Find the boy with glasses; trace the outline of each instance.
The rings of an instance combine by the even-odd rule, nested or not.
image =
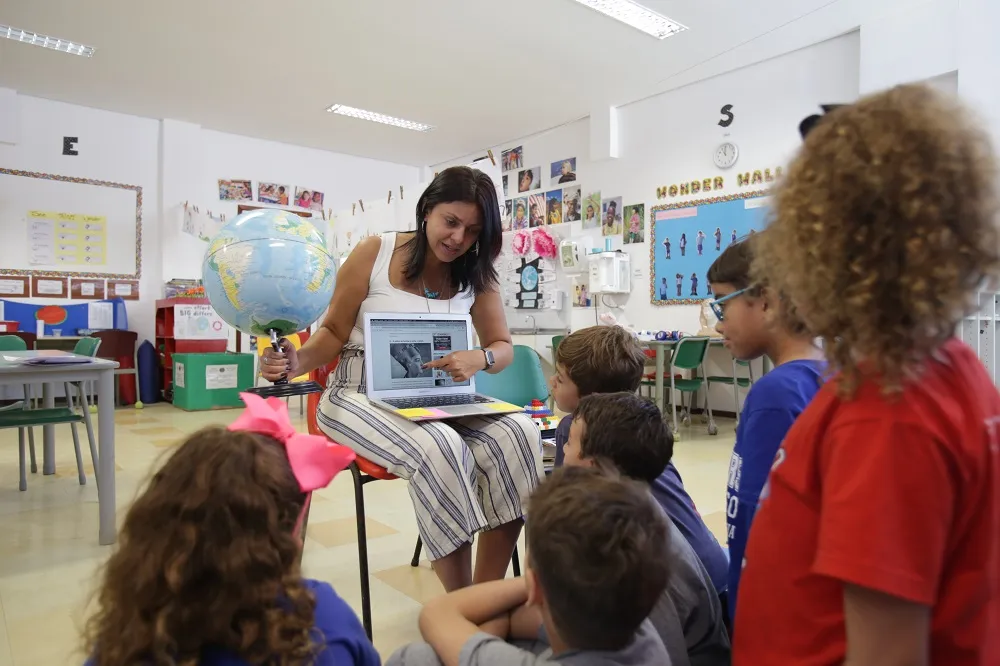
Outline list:
[[[738,589],[745,547],[759,497],[778,449],[793,422],[809,403],[821,385],[823,369],[823,354],[786,301],[766,286],[751,281],[750,272],[754,247],[762,234],[756,234],[728,246],[710,268],[707,277],[716,299],[710,304],[719,321],[716,329],[724,338],[724,344],[737,360],[750,361],[766,355],[775,368],[755,383],[747,395],[737,428],[735,445],[731,459],[727,487],[727,534],[730,560],[727,590],[730,623],[735,616]]]

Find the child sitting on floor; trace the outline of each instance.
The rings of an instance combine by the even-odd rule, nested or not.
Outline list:
[[[736,439],[729,467],[726,510],[730,564],[727,589],[727,611],[730,622],[735,614],[737,595],[746,542],[760,495],[775,456],[789,429],[820,388],[824,366],[821,351],[785,299],[750,277],[754,248],[769,232],[765,230],[729,246],[710,267],[707,276],[717,300],[710,304],[718,320],[717,329],[734,358],[748,361],[767,355],[775,368],[756,381],[748,393],[736,430]]]
[[[670,658],[646,618],[666,587],[670,572],[667,524],[660,509],[642,486],[596,469],[566,468],[558,469],[536,489],[530,501],[530,518],[526,523],[529,566],[525,577],[479,584],[446,594],[426,604],[420,615],[420,629],[425,642],[403,647],[388,660],[386,666],[486,666],[569,664],[596,666],[671,666]],[[534,639],[542,627],[551,647],[540,654],[508,642],[507,638]]]
[[[657,407],[633,393],[621,392],[610,394],[594,394],[582,399],[575,412],[569,438],[565,448],[565,465],[570,466],[590,466],[608,463],[624,476],[648,485],[660,476],[672,457],[673,438]],[[669,585],[649,617],[664,642],[673,665],[720,666],[730,664],[730,645],[719,598],[706,571],[690,546],[670,520],[669,558],[672,574]]]
[[[549,383],[559,410],[572,414],[581,398],[595,393],[636,392],[642,379],[646,357],[636,337],[619,326],[594,326],[577,331],[564,338],[555,350],[556,372]],[[709,574],[717,593],[724,594],[729,563],[725,553],[698,513],[692,500],[686,491],[679,472],[670,462],[652,486],[654,496],[694,550]],[[563,464],[563,452],[574,417],[568,416],[561,419],[557,428],[555,466]]]
[[[328,584],[302,578],[298,569],[302,544],[298,533],[308,504],[309,492],[324,487],[355,458],[348,448],[328,444],[326,438],[297,433],[290,423],[285,402],[243,393],[246,410],[229,428],[209,427],[194,434],[174,452],[127,512],[115,551],[107,563],[97,597],[97,610],[87,626],[85,647],[89,666],[121,666],[125,664],[169,664],[211,666],[241,666],[264,663],[324,666],[377,666],[381,661],[354,613]]]

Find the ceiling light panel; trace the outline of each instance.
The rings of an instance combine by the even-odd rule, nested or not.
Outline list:
[[[95,51],[94,47],[68,40],[40,34],[9,26],[0,24],[0,37],[23,43],[50,49],[73,55],[92,57]]]
[[[631,0],[574,0],[581,4],[658,39],[665,39],[689,28]]]
[[[340,104],[334,104],[327,109],[328,112],[368,121],[379,123],[410,130],[422,132],[430,131],[435,128],[431,125],[407,120],[371,111],[356,108]]]

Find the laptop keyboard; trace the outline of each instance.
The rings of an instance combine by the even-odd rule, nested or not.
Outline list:
[[[405,398],[383,399],[383,402],[400,409],[438,407],[462,405],[478,404],[491,402],[491,399],[477,394],[456,394],[458,395],[432,396]]]

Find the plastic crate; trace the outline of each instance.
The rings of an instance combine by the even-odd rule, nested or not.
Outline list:
[[[244,406],[239,394],[254,385],[254,359],[252,354],[226,353],[190,353],[173,355],[173,402],[174,406],[187,411],[198,411],[228,408],[236,408]]]

